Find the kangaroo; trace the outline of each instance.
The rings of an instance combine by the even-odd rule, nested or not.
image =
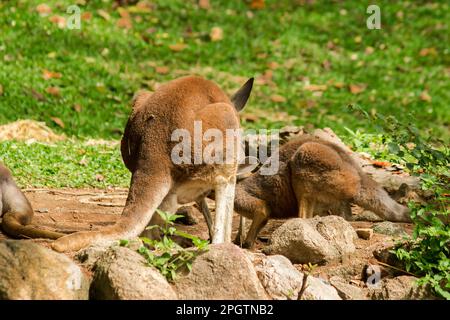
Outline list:
[[[311,218],[315,214],[343,214],[345,219],[351,219],[351,202],[375,213],[384,219],[400,222],[410,222],[409,209],[397,203],[389,197],[386,191],[367,175],[343,149],[322,139],[307,135],[303,135],[288,142],[279,149],[279,169],[276,175],[262,175],[258,172],[237,184],[234,205],[234,210],[243,217],[252,219],[252,223],[242,247],[251,248],[259,232],[271,218],[290,218],[294,217]],[[241,238],[241,234],[237,233],[236,242]]]
[[[30,224],[33,218],[34,212],[30,203],[26,197],[18,187],[15,182],[9,170],[5,166],[0,163],[0,217],[2,217],[2,228],[4,232],[13,237],[38,238],[42,238],[57,239],[65,234],[56,232],[39,229],[31,225]]]
[[[224,164],[199,162],[175,164],[172,160],[171,155],[178,142],[171,141],[175,130],[183,129],[189,136],[183,136],[183,142],[188,142],[188,146],[194,149],[190,154],[195,158],[199,153],[197,149],[200,143],[200,154],[205,148],[205,141],[189,141],[196,133],[196,121],[201,121],[203,133],[210,129],[224,133],[229,129],[236,130],[240,128],[238,112],[244,107],[249,97],[253,84],[253,78],[249,79],[230,99],[215,83],[196,76],[188,76],[173,80],[161,86],[153,93],[142,91],[137,94],[133,100],[133,109],[126,125],[121,144],[121,150],[123,161],[132,174],[128,197],[122,215],[114,225],[99,231],[79,232],[62,237],[51,244],[56,251],[74,251],[93,244],[135,237],[142,233],[148,224],[152,225],[161,223],[160,218],[153,214],[157,208],[170,212],[175,212],[178,206],[195,201],[204,203],[204,198],[212,189],[216,193],[216,211],[212,243],[231,242],[231,227],[237,166],[237,152],[233,152],[232,160]],[[219,157],[223,156],[231,148],[222,146]],[[213,228],[210,220],[207,227]],[[238,144],[235,138],[234,143]]]

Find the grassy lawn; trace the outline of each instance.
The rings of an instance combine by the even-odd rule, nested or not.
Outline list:
[[[129,177],[123,166],[117,146],[87,146],[80,141],[90,138],[119,139],[129,112],[129,102],[134,92],[142,88],[153,90],[160,83],[185,74],[196,73],[214,80],[231,93],[248,77],[255,76],[258,80],[242,123],[246,128],[272,128],[287,125],[328,126],[341,135],[347,134],[346,128],[371,133],[375,129],[347,110],[348,104],[356,104],[370,112],[391,115],[402,121],[408,113],[413,112],[419,129],[449,141],[450,111],[450,68],[448,26],[450,15],[449,5],[444,1],[376,1],[381,9],[382,30],[369,30],[366,26],[366,8],[372,1],[316,1],[310,5],[300,5],[302,1],[266,0],[265,8],[258,10],[251,9],[248,1],[210,0],[211,9],[200,9],[197,0],[154,0],[150,7],[136,6],[120,10],[113,8],[113,1],[78,1],[73,0],[31,1],[5,1],[0,3],[0,125],[23,118],[44,121],[56,132],[65,134],[74,139],[52,146],[8,142],[0,144],[0,159],[10,166],[22,185],[48,186],[89,186],[128,185]],[[57,22],[70,17],[66,9],[77,1],[82,13],[81,31],[58,27]],[[36,7],[44,1],[52,10],[47,16],[40,15]],[[216,27],[223,32],[211,35],[211,30]]]

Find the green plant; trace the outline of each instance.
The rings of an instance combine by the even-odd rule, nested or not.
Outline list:
[[[157,229],[161,232],[162,236],[160,240],[154,240],[144,237],[141,238],[145,245],[141,246],[137,251],[146,259],[147,263],[160,271],[162,275],[166,277],[168,281],[174,281],[177,276],[177,272],[185,268],[191,271],[192,263],[198,254],[208,250],[208,241],[178,230],[174,226],[174,221],[182,216],[165,212],[160,210],[156,210],[165,223],[161,226],[157,225],[152,226],[146,229]],[[171,237],[175,235],[191,240],[195,247],[186,249],[177,244]],[[127,245],[128,241],[121,241],[121,245]]]
[[[409,122],[405,125],[399,122],[395,117],[378,114],[369,114],[359,107],[351,106],[351,109],[355,110],[374,123],[380,134],[376,135],[386,147],[377,149],[375,156],[391,160],[396,160],[404,165],[411,174],[420,175],[421,189],[432,195],[430,200],[425,204],[410,202],[411,216],[415,225],[412,236],[405,242],[399,243],[393,251],[400,260],[404,262],[407,271],[411,271],[422,276],[419,280],[420,285],[430,285],[435,293],[450,300],[450,227],[448,221],[450,217],[450,174],[449,170],[450,164],[450,149],[431,134],[425,139],[413,123],[413,115],[409,115]],[[358,144],[365,145],[361,143],[362,139],[358,139]],[[359,133],[353,133],[355,137]]]

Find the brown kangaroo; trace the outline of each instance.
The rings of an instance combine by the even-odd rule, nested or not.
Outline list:
[[[194,201],[203,202],[206,195],[214,189],[216,196],[216,211],[213,242],[218,243],[231,241],[231,226],[237,165],[237,148],[232,150],[231,162],[223,164],[199,162],[175,164],[172,160],[171,156],[178,142],[173,141],[173,131],[183,129],[191,136],[183,137],[183,142],[189,141],[188,146],[192,147],[191,156],[195,158],[205,149],[206,143],[203,138],[200,142],[185,140],[195,136],[195,121],[201,121],[202,129],[201,134],[211,128],[225,134],[228,129],[236,130],[240,127],[238,113],[246,104],[253,85],[253,78],[247,81],[231,99],[213,82],[197,77],[189,76],[173,80],[161,86],[153,93],[144,91],[137,94],[133,102],[133,109],[125,129],[121,144],[122,157],[126,166],[132,174],[129,192],[125,207],[121,216],[114,226],[107,227],[100,231],[79,232],[59,238],[52,245],[56,251],[74,251],[93,244],[135,237],[142,233],[148,224],[161,224],[160,218],[153,214],[157,208],[174,213],[178,206]],[[223,157],[231,148],[222,144],[219,157]],[[238,144],[235,137],[233,143]]]
[[[42,238],[57,239],[65,234],[39,229],[31,225],[30,225],[34,213],[31,204],[16,184],[9,170],[0,163],[0,218],[2,215],[2,229],[9,235],[14,237],[37,238]]]
[[[343,214],[346,219],[351,218],[351,209],[350,204],[354,203],[364,208],[372,211],[384,219],[401,222],[410,222],[409,209],[397,203],[389,197],[386,191],[371,178],[365,174],[349,155],[341,148],[329,142],[309,135],[304,135],[288,142],[279,149],[279,169],[276,175],[262,175],[258,172],[237,184],[234,205],[234,210],[242,216],[252,219],[252,223],[245,240],[243,246],[248,248],[252,247],[258,234],[270,218],[290,218],[294,217],[311,218],[315,214]],[[239,233],[235,241],[241,238]]]

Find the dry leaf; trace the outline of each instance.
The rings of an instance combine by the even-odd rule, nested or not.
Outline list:
[[[95,177],[96,180],[100,182],[104,180],[104,176],[100,174],[96,174]]]
[[[286,98],[280,95],[274,94],[276,95],[272,95],[270,98],[273,102],[280,103],[286,102]]]
[[[160,67],[155,67],[155,69],[156,73],[164,75],[169,73],[169,71],[170,71],[168,67],[164,66],[158,66]]]
[[[73,108],[77,113],[80,113],[82,110],[82,108],[80,104],[75,104],[74,103]]]
[[[65,124],[64,123],[60,118],[56,117],[51,117],[51,118],[55,124],[57,124],[59,127],[64,128],[65,128]]]
[[[65,28],[66,24],[66,19],[63,17],[62,16],[54,15],[55,16],[51,16],[49,19],[51,22],[57,24],[59,28]]]
[[[369,46],[365,48],[365,53],[368,55],[372,54],[374,52],[374,48],[370,46]]]
[[[46,92],[54,96],[58,96],[59,98],[60,94],[60,89],[57,87],[48,87],[46,90]]]
[[[44,16],[49,15],[52,11],[52,10],[47,4],[43,3],[44,4],[40,4],[36,7],[36,11],[40,14],[38,15]]]
[[[364,91],[366,87],[366,85],[362,85],[350,84],[349,87],[350,92],[353,94],[358,94]]]
[[[54,79],[58,79],[62,77],[61,73],[49,71],[49,70],[44,69],[43,72],[43,77],[45,80]]]
[[[117,22],[117,26],[121,28],[130,29],[133,27],[132,22],[130,18],[125,18],[121,17]]]
[[[92,16],[92,13],[90,12],[83,12],[81,15],[81,20],[87,21],[91,20]]]
[[[265,1],[263,0],[252,0],[251,5],[250,3],[250,8],[255,9],[263,9],[265,6]]]
[[[46,101],[46,99],[44,95],[36,91],[36,90],[32,88],[31,87],[30,92],[34,99],[35,99],[39,101]]]
[[[182,43],[176,43],[178,44],[169,45],[169,47],[172,51],[177,52],[184,50],[187,46],[186,44]]]
[[[333,84],[334,86],[335,87],[339,89],[343,88],[345,85],[343,82],[337,82]]]
[[[374,160],[376,161],[372,161],[372,164],[374,167],[383,168],[391,166],[391,163],[390,163],[386,161],[378,161]]]
[[[108,21],[112,18],[111,17],[108,12],[104,11],[106,10],[99,9],[98,11],[97,9],[97,14],[99,15],[104,19]]]
[[[311,91],[325,91],[327,89],[327,85],[319,85],[309,84],[311,85],[306,85],[304,86],[304,90]]]
[[[0,83],[0,96],[4,94],[3,93],[4,91],[3,92],[3,87]]]
[[[87,159],[84,157],[79,161],[80,166],[81,165],[86,166],[88,163]]]
[[[279,65],[277,62],[268,62],[267,65],[268,68],[271,69],[276,69],[280,66]]]
[[[431,56],[436,56],[437,54],[437,50],[433,47],[431,48],[424,48],[420,50],[419,55],[423,57],[430,55]]]
[[[219,41],[223,39],[223,30],[219,27],[214,27],[211,29],[210,36],[209,34],[211,41],[216,42],[214,41]]]
[[[420,98],[421,100],[427,102],[431,102],[432,100],[432,98],[426,90],[425,89],[422,93],[421,91]]]
[[[211,8],[209,0],[199,0],[198,2],[198,6],[202,9],[207,10]]]
[[[124,8],[122,7],[118,7],[117,10],[119,14],[122,18],[125,18],[130,19],[130,15],[128,11]]]

